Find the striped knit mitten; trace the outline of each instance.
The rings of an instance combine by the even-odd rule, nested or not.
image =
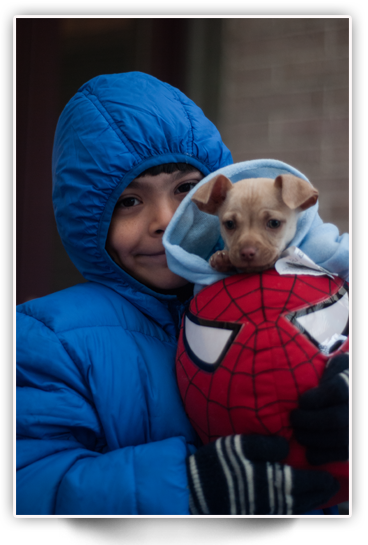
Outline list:
[[[277,437],[234,435],[218,439],[201,448],[187,459],[187,467],[190,495],[190,512],[194,515],[229,515],[302,514],[323,504],[336,493],[339,487],[337,482],[330,474],[320,471],[298,470],[276,462],[288,456],[288,445],[285,439]]]
[[[291,423],[294,429],[295,438],[303,445],[307,447],[306,456],[310,464],[315,465],[336,461],[344,461],[349,459],[349,354],[341,354],[329,360],[320,382],[319,386],[304,393],[299,400],[299,408],[293,411],[290,416]]]

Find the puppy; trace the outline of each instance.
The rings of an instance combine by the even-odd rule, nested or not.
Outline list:
[[[235,271],[249,273],[262,271],[272,267],[294,236],[296,232],[298,215],[316,203],[319,192],[309,183],[293,175],[287,174],[277,176],[275,180],[267,178],[245,179],[233,184],[226,176],[219,174],[197,190],[192,199],[201,211],[219,216],[221,233],[225,245],[225,249],[212,255],[210,259],[210,265],[219,272],[228,272]]]

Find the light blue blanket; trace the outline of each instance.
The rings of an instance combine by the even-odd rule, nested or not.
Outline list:
[[[304,175],[294,168],[280,161],[268,159],[261,159],[232,164],[208,175],[189,193],[179,206],[164,235],[163,240],[166,251],[169,268],[178,275],[197,285],[196,291],[202,287],[213,283],[227,276],[213,270],[208,263],[208,259],[216,251],[223,248],[223,243],[220,233],[220,227],[218,217],[200,211],[195,204],[191,201],[191,197],[200,186],[208,182],[211,178],[220,173],[224,174],[234,183],[246,178],[258,178],[263,177],[274,178],[281,174],[293,174],[308,181]],[[347,280],[349,275],[349,237],[346,233],[340,236],[337,227],[331,224],[324,223],[318,214],[318,202],[314,206],[300,214],[296,234],[290,245],[297,246],[317,264]]]

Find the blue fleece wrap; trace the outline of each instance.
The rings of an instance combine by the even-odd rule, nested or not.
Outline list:
[[[294,168],[280,161],[269,159],[262,159],[238,163],[224,167],[206,176],[184,199],[177,210],[165,233],[163,240],[167,255],[168,265],[173,272],[200,286],[209,285],[225,277],[224,273],[219,273],[210,267],[208,260],[215,251],[223,248],[218,217],[201,212],[191,199],[192,195],[203,185],[220,173],[224,174],[234,183],[247,178],[275,178],[281,174],[292,174],[308,181],[304,175]],[[296,235],[290,244],[298,247],[316,263],[330,271],[338,273],[343,279],[348,279],[349,271],[349,238],[347,234],[340,235],[336,226],[324,223],[318,214],[318,201],[314,206],[300,214],[298,222]]]

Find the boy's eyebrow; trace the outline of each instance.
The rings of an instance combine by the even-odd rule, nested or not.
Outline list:
[[[195,170],[191,171],[177,171],[175,177],[175,179],[177,179],[181,177],[186,177],[187,175],[194,174],[198,173],[198,171],[194,171]]]
[[[145,185],[143,181],[143,185],[141,182],[142,178],[140,179],[136,179],[131,182],[130,183],[125,189],[125,190],[132,187],[136,187],[136,188],[140,186]]]
[[[145,182],[144,177],[140,177],[140,178],[135,179],[131,182],[129,184],[123,191],[123,193],[128,190],[133,189],[143,189],[146,187],[150,188],[151,186],[150,182],[148,180],[146,181]]]
[[[150,182],[146,183],[144,179],[144,176],[131,180],[133,181],[123,190],[125,191],[129,189],[136,189],[141,188],[147,185],[151,186]],[[177,172],[172,182],[174,182],[179,178],[186,176],[190,174],[197,174],[197,171],[186,171],[188,172],[177,171]]]

